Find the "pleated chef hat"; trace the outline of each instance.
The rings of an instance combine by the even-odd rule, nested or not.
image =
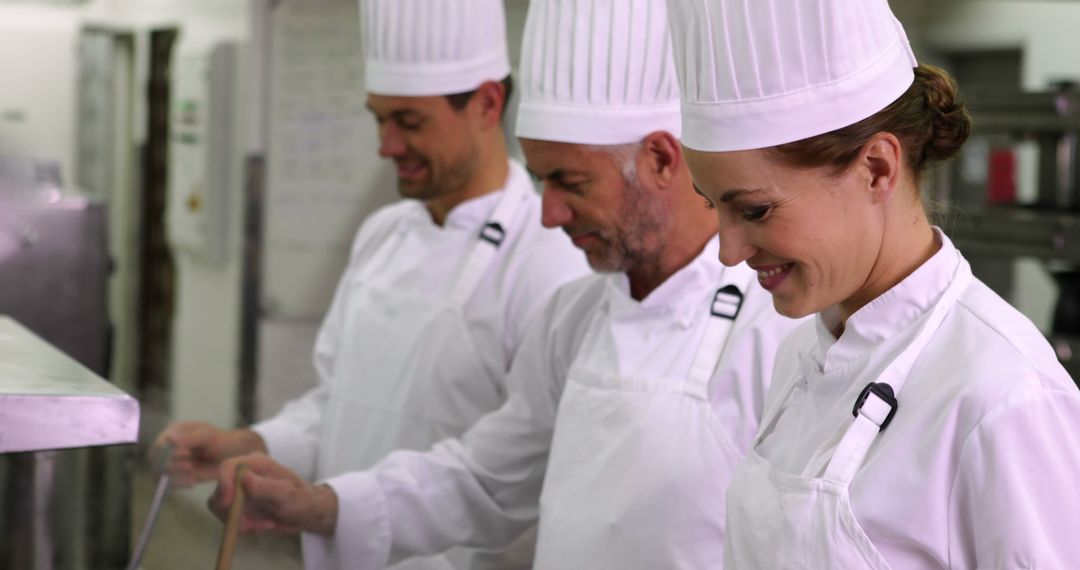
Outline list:
[[[445,95],[472,91],[487,81],[500,81],[511,73],[507,48],[503,0],[361,0],[360,16],[365,54],[365,76],[367,90],[371,93],[394,96],[422,96]]]
[[[668,0],[683,103],[684,145],[701,151],[731,151],[771,147],[827,133],[868,118],[899,98],[913,82],[916,62],[905,33],[885,0]]]
[[[531,0],[526,22],[520,73],[521,96],[516,123],[516,133],[518,137],[578,144],[611,145],[635,143],[654,131],[666,131],[677,137],[681,134],[678,87],[671,54],[670,37],[664,0]]]

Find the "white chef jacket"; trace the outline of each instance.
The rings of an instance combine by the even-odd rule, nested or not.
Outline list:
[[[443,226],[436,226],[422,202],[407,199],[375,212],[360,227],[351,250],[349,262],[318,335],[313,357],[320,384],[297,400],[288,403],[278,415],[253,427],[265,440],[271,457],[310,480],[318,480],[351,470],[369,468],[395,449],[426,449],[441,439],[459,436],[485,413],[499,407],[506,397],[503,382],[515,352],[534,316],[559,286],[590,272],[584,256],[561,231],[542,228],[540,198],[522,165],[511,160],[506,188],[461,203],[449,213]],[[453,304],[451,292],[476,248],[492,247],[478,238],[504,195],[519,201],[503,239],[461,310],[449,309],[461,338],[426,338],[428,331],[418,318],[393,319],[393,314],[411,312],[422,317],[429,300],[434,308]],[[404,362],[380,362],[381,352],[354,344],[360,342],[397,342],[398,338],[421,339],[405,352]],[[386,370],[410,370],[420,368],[448,376],[437,390],[423,384],[424,379],[398,377]],[[389,303],[358,303],[357,291],[377,281],[379,290],[393,294]],[[342,383],[375,383],[355,392],[362,397],[338,402]],[[347,330],[361,330],[376,315],[388,323],[383,329],[363,331],[367,339],[351,338]],[[363,402],[364,391],[391,396],[377,401]],[[459,353],[469,353],[450,369],[445,359]],[[425,359],[438,361],[416,366]]]
[[[979,281],[973,279],[915,362],[899,395],[897,415],[872,445],[850,488],[851,511],[871,542],[891,568],[1075,568],[1080,562],[1080,394],[1048,343],[1031,322]],[[773,431],[757,446],[757,452],[783,473],[820,478],[846,429],[852,424],[855,398],[912,340],[921,318],[942,294],[956,270],[959,256],[950,240],[935,228],[942,247],[932,258],[897,285],[850,316],[838,340],[830,331],[840,323],[836,306],[803,324],[785,341],[778,354],[769,401],[795,383]],[[820,383],[807,383],[802,368],[815,367]],[[753,503],[755,498],[728,496],[729,510],[733,501]]]
[[[638,325],[605,330],[609,346],[619,346],[618,361],[608,364],[623,373],[653,377],[684,377],[689,371],[710,319],[707,308],[724,269],[718,260],[718,242],[713,239],[697,257],[640,302],[631,299],[625,274],[591,275],[561,288],[531,328],[513,364],[508,380],[509,396],[502,408],[482,419],[460,439],[443,441],[426,453],[397,451],[372,470],[345,474],[326,481],[338,494],[339,510],[336,533],[331,539],[304,534],[305,557],[311,569],[329,560],[356,569],[380,568],[403,557],[436,553],[455,543],[484,548],[500,548],[537,521],[539,500],[565,380],[590,322],[618,312],[624,325],[638,315]],[[732,442],[744,452],[755,434],[776,346],[798,322],[776,315],[770,295],[754,282],[747,291],[737,323],[709,387],[709,400]],[[606,355],[587,355],[591,361],[603,360]],[[612,480],[634,474],[610,473]],[[703,537],[703,541],[722,541],[722,537]],[[641,526],[655,521],[632,521]],[[666,318],[653,318],[660,311]]]

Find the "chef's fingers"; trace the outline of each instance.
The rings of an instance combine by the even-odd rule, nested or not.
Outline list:
[[[223,461],[217,469],[217,488],[215,492],[220,506],[226,509],[231,505],[235,497],[235,480],[236,470],[240,464],[244,463],[248,456],[242,456],[233,458]]]
[[[301,529],[295,525],[285,524],[280,521],[269,518],[258,516],[252,516],[245,514],[241,524],[240,530],[242,534],[264,534],[268,533],[281,534],[295,534],[299,533]]]
[[[291,476],[291,472],[285,473],[272,472],[268,473],[249,473],[245,476],[244,483],[245,490],[249,496],[257,499],[262,502],[277,506],[285,503],[290,500],[297,490],[299,479]]]
[[[272,458],[264,454],[254,454],[246,456],[251,460],[245,462],[248,466],[249,472],[259,475],[261,477],[275,479],[300,479],[298,475],[290,469],[280,464]]]
[[[176,472],[182,473],[191,479],[193,484],[207,481],[211,481],[217,478],[220,472],[221,467],[219,463],[200,460],[196,460],[183,464],[177,464]]]
[[[178,454],[185,455],[193,448],[204,446],[215,438],[219,430],[207,422],[193,421],[173,422],[164,429],[155,441],[155,448],[162,448],[169,443],[173,444]]]
[[[217,518],[223,522],[227,519],[228,510],[231,503],[226,503],[223,496],[223,492],[221,486],[219,485],[211,496],[207,500],[207,507],[215,516]]]

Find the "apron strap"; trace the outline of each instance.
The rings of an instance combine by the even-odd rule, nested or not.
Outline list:
[[[464,307],[493,261],[499,248],[505,239],[517,213],[526,196],[517,188],[520,184],[519,178],[525,177],[521,167],[514,161],[510,161],[510,170],[507,182],[498,203],[489,217],[487,222],[481,229],[451,293],[450,301],[454,307]]]
[[[881,431],[887,427],[898,407],[897,396],[904,385],[915,361],[937,331],[945,317],[972,280],[972,275],[969,264],[957,252],[958,264],[951,282],[926,318],[924,323],[912,342],[881,374],[878,382],[868,384],[857,400],[853,412],[855,419],[839,443],[836,450],[825,471],[824,478],[849,484],[862,465],[871,446]]]
[[[715,291],[710,306],[710,314],[704,335],[688,375],[688,380],[691,384],[704,388],[709,384],[725,348],[744,300],[745,293],[756,278],[756,273],[743,263],[737,266],[725,268],[723,276],[722,286]]]

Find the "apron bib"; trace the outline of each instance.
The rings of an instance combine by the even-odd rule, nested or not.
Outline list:
[[[479,236],[475,240],[448,293],[446,283],[410,283],[411,287],[402,287],[400,278],[390,279],[379,274],[384,264],[371,260],[369,274],[356,278],[349,293],[342,338],[324,417],[316,480],[371,467],[395,449],[423,450],[445,438],[458,436],[482,415],[498,407],[503,398],[502,371],[489,371],[481,363],[463,309],[492,262],[525,196],[508,186]],[[386,256],[407,255],[408,250],[418,248],[408,240],[419,239],[405,231],[395,237],[400,246],[382,248]]]
[[[729,475],[742,456],[714,414],[708,395],[708,386],[741,307],[743,290],[757,277],[751,269],[741,266],[724,271],[725,286],[716,291],[705,335],[686,379],[630,377],[588,367],[580,355],[594,353],[603,333],[609,330],[611,318],[602,309],[594,315],[578,358],[572,364],[560,403],[541,503],[536,569],[604,568],[632,570],[716,568],[721,564],[724,523],[723,493]]]
[[[765,413],[759,434],[748,457],[738,468],[728,491],[727,523],[728,527],[724,569],[854,569],[887,570],[889,566],[856,520],[851,507],[850,486],[878,434],[887,427],[897,409],[895,397],[901,390],[912,366],[973,277],[968,264],[961,258],[952,281],[928,315],[913,341],[880,375],[876,383],[869,384],[857,401],[854,410],[855,419],[845,433],[821,477],[798,476],[779,471],[755,450],[775,427],[796,382],[791,382]]]

